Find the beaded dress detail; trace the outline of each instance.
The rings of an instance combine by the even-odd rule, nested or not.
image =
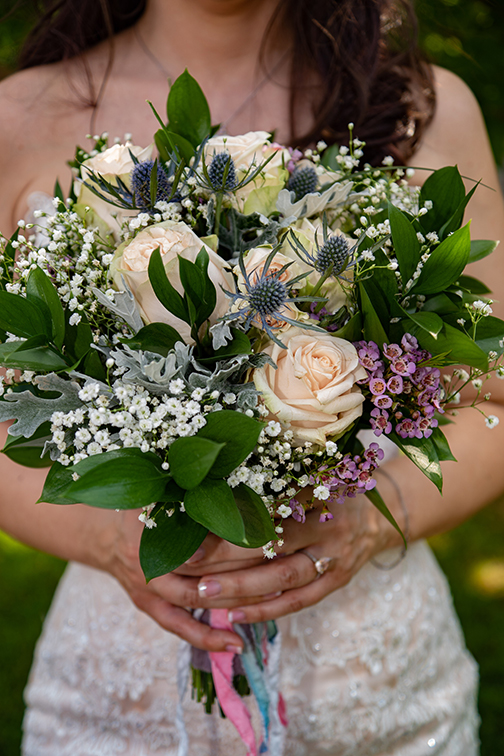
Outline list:
[[[426,543],[412,544],[404,561],[388,573],[367,565],[348,584],[316,605],[278,622],[283,635],[281,690],[286,701],[289,723],[284,754],[291,756],[416,756],[474,756],[478,753],[476,699],[477,673],[475,662],[466,650],[445,579]],[[37,648],[35,663],[26,693],[27,707],[23,756],[178,756],[178,734],[175,722],[177,695],[176,672],[180,640],[137,609],[114,578],[83,565],[71,564],[62,580]],[[245,756],[245,749],[232,725],[217,714],[210,716],[188,697],[184,704],[191,756]],[[257,728],[260,720],[254,711]]]

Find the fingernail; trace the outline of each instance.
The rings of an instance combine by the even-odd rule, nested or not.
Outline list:
[[[228,612],[228,621],[231,622],[241,622],[245,620],[246,616],[244,612],[240,610],[234,610]]]
[[[282,591],[276,591],[278,592],[271,593],[263,596],[264,601],[265,600],[269,600],[278,597],[282,595]]]
[[[199,547],[194,553],[186,562],[186,564],[191,564],[195,562],[200,561],[205,555],[205,550],[203,547]]]
[[[198,585],[198,592],[201,597],[209,598],[214,597],[220,594],[222,590],[222,587],[220,583],[214,580],[210,580],[206,582],[200,582]]]
[[[227,645],[225,650],[236,654],[242,654],[243,650],[242,647],[233,645]]]

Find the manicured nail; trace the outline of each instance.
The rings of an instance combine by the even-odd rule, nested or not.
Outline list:
[[[205,555],[205,550],[203,547],[199,547],[194,553],[186,562],[186,564],[191,564],[200,561]]]
[[[198,592],[201,597],[209,598],[214,597],[220,594],[222,590],[222,587],[220,583],[214,580],[209,580],[206,582],[200,582],[198,586]]]
[[[282,595],[282,591],[276,591],[278,592],[271,593],[263,596],[264,601],[265,600],[269,600],[278,597]]]
[[[231,652],[237,654],[242,654],[243,650],[242,647],[233,645],[228,645],[227,644],[226,649],[227,652]]]
[[[230,610],[228,613],[228,621],[231,622],[241,622],[245,620],[246,616],[244,612],[240,610]]]

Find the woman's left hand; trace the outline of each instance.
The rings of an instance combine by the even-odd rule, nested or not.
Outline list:
[[[277,618],[315,604],[331,592],[345,585],[371,557],[397,542],[391,536],[391,529],[382,516],[363,495],[353,499],[347,499],[344,505],[332,505],[334,518],[326,522],[319,522],[320,512],[315,510],[308,513],[304,525],[289,519],[283,521],[284,548],[278,550],[279,558],[265,562],[260,550],[241,549],[223,541],[211,541],[205,545],[205,557],[182,566],[177,572],[188,575],[202,575],[198,585],[202,608],[229,608],[231,622],[258,622]],[[316,559],[328,556],[331,560],[329,569],[319,577],[313,561],[305,554],[301,552],[305,548]]]

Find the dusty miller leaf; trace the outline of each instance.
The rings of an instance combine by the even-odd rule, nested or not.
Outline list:
[[[123,276],[122,283],[124,287],[124,291],[118,291],[114,292],[114,301],[113,303],[103,292],[96,288],[91,290],[101,305],[123,320],[136,334],[144,325],[141,316],[132,292]]]
[[[56,398],[48,398],[38,397],[28,390],[6,394],[0,404],[0,421],[11,420],[17,420],[9,429],[9,434],[13,436],[22,436],[29,439],[42,423],[49,421],[54,412],[59,411],[66,413],[84,405],[78,396],[80,385],[75,382],[64,379],[53,373],[43,376],[39,376],[34,380],[42,391],[56,392],[60,395]]]

